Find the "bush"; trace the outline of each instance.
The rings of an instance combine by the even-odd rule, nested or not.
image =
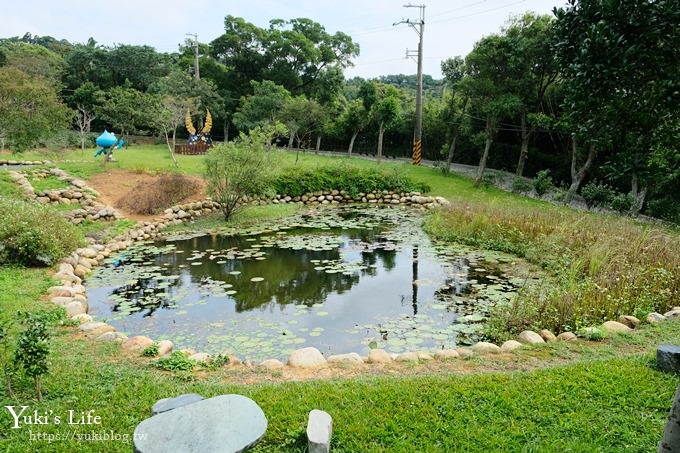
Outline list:
[[[60,214],[53,209],[32,203],[0,197],[0,264],[16,264],[30,266],[38,265],[43,266],[52,264],[79,246],[81,239],[80,234],[76,227],[63,218]]]
[[[198,191],[199,185],[196,180],[184,175],[176,173],[167,173],[163,174],[152,182],[140,182],[130,191],[116,202],[116,207],[124,209],[136,214],[156,214],[173,205],[187,197],[192,195]]]
[[[611,202],[611,207],[616,211],[622,214],[630,211],[636,202],[636,198],[632,194],[628,193],[627,194],[617,193],[612,197]]]
[[[585,185],[581,190],[581,194],[585,201],[588,208],[591,209],[596,207],[608,205],[614,195],[613,189],[607,184],[595,181],[592,181]]]
[[[515,178],[512,183],[512,191],[516,193],[525,193],[523,194],[530,193],[533,189],[533,183],[523,178]]]
[[[312,192],[328,190],[335,190],[344,191],[353,197],[361,193],[384,190],[403,192],[419,191],[424,192],[429,191],[429,187],[424,184],[415,183],[397,169],[388,170],[373,168],[363,168],[344,164],[339,165],[325,166],[311,168],[307,167],[293,167],[284,169],[274,180],[272,185],[276,193],[283,195],[299,196]]]
[[[168,371],[188,371],[193,369],[196,363],[190,360],[188,354],[180,351],[173,351],[170,355],[159,359],[153,363],[155,367]]]
[[[243,199],[247,197],[266,194],[269,190],[270,179],[269,174],[271,152],[264,151],[270,140],[263,134],[257,132],[247,136],[242,135],[237,141],[215,146],[208,153],[205,159],[205,178],[209,195],[220,205],[226,221],[243,206]]]
[[[532,183],[535,191],[538,196],[541,197],[546,193],[553,187],[553,183],[552,178],[549,170],[543,170],[538,172]]]

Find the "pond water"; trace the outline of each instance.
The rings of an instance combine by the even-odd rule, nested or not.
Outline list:
[[[366,354],[369,348],[380,347],[392,352],[433,350],[476,342],[490,308],[498,302],[510,299],[526,280],[526,269],[511,256],[471,251],[465,248],[432,244],[420,228],[421,218],[416,211],[405,208],[353,207],[314,209],[278,224],[263,225],[237,235],[216,232],[174,237],[162,242],[138,244],[110,258],[91,275],[87,282],[90,313],[130,335],[146,335],[157,340],[172,339],[177,349],[188,348],[214,354],[228,352],[253,360],[285,357],[291,350],[312,345],[326,354],[353,352]]]

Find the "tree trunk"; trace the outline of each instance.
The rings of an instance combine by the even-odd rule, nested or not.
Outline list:
[[[315,154],[318,154],[319,150],[320,152],[320,147],[322,138],[320,134],[319,136],[318,134],[316,142]]]
[[[572,138],[572,151],[571,174],[571,183],[564,200],[565,205],[573,199],[587,173],[592,165],[595,155],[595,146],[590,144],[590,146],[586,162],[582,165],[580,169],[577,169],[577,142],[575,138]]]
[[[176,159],[174,151],[175,147],[176,139],[176,132],[177,131],[173,130],[172,135],[172,143],[170,142],[167,131],[165,131],[166,141],[168,145],[169,151],[174,164],[176,168],[178,167],[178,163]]]
[[[483,177],[485,171],[490,150],[494,137],[494,127],[491,119],[487,119],[486,129],[487,135],[484,151],[479,163],[478,172],[477,176],[474,183],[474,187],[479,187]]]
[[[453,159],[456,147],[458,136],[457,132],[453,137],[449,148],[446,164],[446,172],[450,174]]]
[[[516,176],[521,177],[523,174],[525,163],[528,157],[529,147],[529,143],[532,132],[528,128],[527,124],[526,113],[522,113],[521,118],[521,148],[520,155],[516,171]]]
[[[667,419],[663,437],[658,447],[658,453],[672,453],[680,451],[680,385],[677,386],[673,399],[673,403]]]
[[[355,131],[352,136],[350,142],[348,150],[348,156],[351,156],[353,151],[353,148],[355,140],[358,135],[359,131]]]
[[[295,137],[295,132],[293,131],[291,131],[289,138],[288,144],[288,148],[289,150],[292,149]]]
[[[377,162],[380,163],[382,158],[383,137],[384,133],[384,122],[381,122],[379,126],[378,148],[377,151]]]
[[[638,216],[641,210],[644,205],[648,189],[647,187],[642,187],[640,190],[639,183],[639,178],[635,172],[632,176],[631,193],[635,198],[635,202],[631,209],[631,214],[634,216]]]
[[[227,143],[228,141],[229,134],[229,130],[230,122],[229,121],[225,119],[223,123],[224,139],[224,141],[222,142]]]

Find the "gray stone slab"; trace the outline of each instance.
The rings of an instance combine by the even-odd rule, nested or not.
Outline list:
[[[153,405],[152,410],[152,416],[190,404],[200,401],[204,399],[201,395],[195,394],[185,394],[177,396],[177,397],[160,399]]]
[[[662,371],[680,373],[680,346],[663,344],[658,346],[656,360],[657,358],[657,368]]]
[[[156,415],[141,422],[134,431],[134,452],[139,453],[161,453],[172,452],[195,453],[235,453],[244,451],[258,443],[266,433],[267,421],[263,412],[257,404],[249,398],[239,395],[222,395],[212,398],[196,402]]]

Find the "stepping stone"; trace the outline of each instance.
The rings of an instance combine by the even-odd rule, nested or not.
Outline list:
[[[309,418],[306,432],[308,439],[308,453],[327,453],[330,451],[330,447],[332,432],[332,418],[327,412],[315,409],[309,412]]]
[[[165,412],[200,401],[204,399],[201,395],[195,394],[184,394],[173,398],[166,398],[158,400],[152,407],[152,416],[161,413]]]
[[[656,356],[657,368],[662,371],[680,373],[680,346],[663,344],[658,346]]]
[[[244,451],[258,443],[264,437],[267,426],[267,420],[262,410],[252,399],[239,395],[223,395],[195,402],[158,414],[141,422],[134,431],[134,452],[141,453],[189,452],[212,453],[235,453]]]

